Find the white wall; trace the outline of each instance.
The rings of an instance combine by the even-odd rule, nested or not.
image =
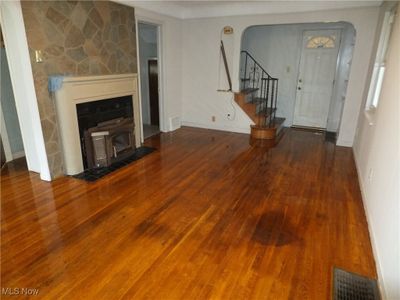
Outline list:
[[[182,86],[183,108],[183,125],[194,126],[249,133],[250,129],[248,125],[250,124],[249,118],[241,109],[237,107],[233,100],[233,93],[217,92],[220,87],[220,81],[219,74],[225,76],[225,71],[221,65],[220,47],[221,31],[225,25],[232,25],[232,22],[225,22],[223,17],[216,19],[183,20],[183,71]],[[233,86],[235,86],[238,76],[234,74],[234,66],[230,70]],[[232,49],[234,50],[235,44],[227,50],[227,57],[235,61],[234,56],[228,51]],[[241,36],[235,31],[233,35],[234,42]],[[230,121],[227,116],[228,113],[236,117]],[[212,116],[215,116],[216,122],[212,122]]]
[[[20,2],[18,1],[0,1],[0,20],[7,52],[7,56],[18,116],[27,161],[28,169],[40,173],[40,177],[44,180],[51,180],[45,148],[38,107],[34,86],[30,59],[25,29]]]
[[[250,119],[234,104],[236,112],[236,118],[232,121],[227,118],[226,114],[235,112],[230,100],[232,96],[225,93],[220,93],[216,91],[218,83],[219,47],[220,33],[222,28],[227,25],[232,26],[234,30],[234,67],[232,71],[233,85],[234,90],[239,90],[239,64],[242,34],[247,27],[257,25],[307,23],[324,22],[336,22],[345,21],[354,25],[357,36],[347,93],[347,99],[344,106],[342,119],[338,141],[339,145],[352,146],[361,102],[368,71],[368,63],[372,54],[373,42],[371,38],[375,32],[379,14],[379,7],[364,8],[289,14],[263,15],[210,18],[183,20],[183,73],[182,86],[183,108],[183,119],[185,123],[194,126],[223,129],[240,132],[249,132]],[[212,115],[216,115],[216,122],[211,121]]]
[[[141,92],[142,118],[143,124],[151,124],[150,111],[149,81],[148,74],[148,58],[157,58],[157,26],[152,25],[148,24],[139,23],[138,29],[139,47],[140,78]]]
[[[400,106],[399,102],[400,96],[399,84],[400,80],[400,17],[397,16],[392,33],[391,41],[388,52],[386,69],[378,108],[375,112],[367,115],[362,107],[360,117],[360,122],[354,146],[354,152],[366,213],[381,285],[386,296],[384,299],[400,299],[400,222],[400,195],[399,191],[400,185]]]
[[[161,25],[160,34],[161,32],[161,48],[160,55],[161,62],[159,66],[159,71],[161,74],[162,81],[160,83],[160,110],[162,115],[160,127],[160,131],[170,131],[178,128],[181,126],[173,127],[170,126],[170,118],[178,117],[181,118],[182,114],[182,96],[181,92],[182,76],[182,27],[181,20],[174,18],[150,12],[139,8],[135,8],[135,16],[138,22],[142,21],[154,24]],[[124,2],[120,2],[124,4],[129,4]]]

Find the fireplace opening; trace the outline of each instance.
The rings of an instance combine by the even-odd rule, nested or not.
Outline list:
[[[76,105],[77,111],[80,139],[84,169],[96,168],[109,166],[113,163],[124,159],[133,154],[135,150],[134,121],[133,117],[132,96],[121,97],[108,99],[78,104]]]

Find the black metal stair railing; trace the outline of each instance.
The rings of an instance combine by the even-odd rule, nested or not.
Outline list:
[[[252,93],[251,101],[256,104],[258,115],[264,115],[266,119],[266,125],[272,127],[275,121],[277,104],[278,88],[278,78],[271,77],[269,74],[248,52],[243,50],[241,53],[241,68],[240,72],[241,86],[241,90],[252,89],[258,89]]]

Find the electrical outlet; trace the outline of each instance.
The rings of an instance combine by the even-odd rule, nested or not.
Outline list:
[[[229,114],[228,112],[227,117],[230,118],[231,116],[230,112]]]
[[[211,117],[212,122],[215,122],[216,121],[216,117],[214,116]]]
[[[43,54],[41,50],[35,50],[35,62],[38,63],[42,63],[44,61]]]

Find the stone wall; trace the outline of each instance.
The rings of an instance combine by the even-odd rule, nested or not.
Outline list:
[[[57,74],[74,75],[99,75],[129,73],[137,73],[136,37],[134,8],[107,1],[23,1],[21,2],[32,66],[35,88],[38,102],[48,160],[53,179],[63,174],[62,152],[58,133],[56,112],[52,96],[48,91],[48,76]],[[43,57],[43,62],[37,63],[35,59],[35,50],[41,50]]]

